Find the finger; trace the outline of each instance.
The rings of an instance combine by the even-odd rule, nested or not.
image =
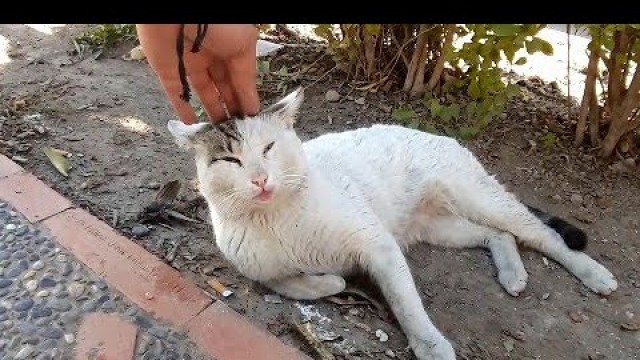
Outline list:
[[[178,76],[171,74],[165,74],[159,77],[162,85],[169,100],[181,121],[187,124],[192,124],[197,122],[197,116],[195,113],[193,108],[189,102],[183,100],[180,96],[182,93],[182,84]]]
[[[240,110],[238,103],[233,90],[229,82],[229,78],[223,66],[217,61],[213,66],[209,67],[208,71],[219,92],[219,95],[226,106],[231,117],[242,117],[245,115]]]
[[[260,100],[257,90],[256,75],[257,77],[256,60],[256,47],[254,46],[251,50],[244,53],[239,57],[235,58],[228,63],[227,70],[229,79],[228,83],[232,89],[234,97],[236,100],[239,112],[244,115],[254,115],[258,113],[260,105]]]
[[[205,69],[188,75],[191,83],[211,121],[215,123],[227,120],[227,116],[222,103],[220,101],[219,93],[220,89],[214,82],[208,71]]]

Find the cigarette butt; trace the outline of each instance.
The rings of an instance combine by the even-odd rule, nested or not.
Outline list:
[[[232,295],[233,291],[232,290],[228,288],[216,279],[211,279],[207,281],[208,285],[210,286],[220,294],[224,297],[228,297]]]

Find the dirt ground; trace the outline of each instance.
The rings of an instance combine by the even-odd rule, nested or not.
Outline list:
[[[640,355],[640,331],[623,330],[621,324],[638,324],[640,313],[640,215],[640,169],[629,160],[598,161],[591,153],[574,150],[570,145],[571,126],[567,121],[563,100],[551,85],[529,80],[520,82],[528,98],[511,102],[505,115],[493,122],[489,129],[468,145],[492,173],[527,203],[561,216],[583,227],[591,237],[586,252],[609,268],[619,280],[619,290],[605,299],[589,291],[564,269],[535,252],[525,251],[522,258],[529,273],[528,287],[517,299],[501,290],[489,253],[482,250],[450,250],[420,245],[407,255],[426,308],[436,326],[454,342],[460,359],[638,359]],[[127,235],[138,223],[137,214],[151,201],[160,185],[174,179],[190,182],[195,175],[189,154],[177,149],[166,129],[166,121],[175,117],[154,74],[144,61],[125,61],[120,57],[134,46],[128,42],[96,59],[74,55],[72,39],[89,28],[85,25],[64,26],[47,35],[24,25],[0,25],[0,35],[10,42],[9,63],[0,66],[0,152],[12,157],[36,176]],[[215,294],[205,281],[214,278],[234,289],[235,294],[223,301],[285,341],[317,357],[291,324],[291,319],[311,321],[317,334],[340,359],[414,359],[397,324],[388,318],[383,301],[367,283],[355,278],[352,284],[365,290],[374,303],[357,294],[341,296],[337,299],[298,303],[272,297],[265,288],[244,279],[222,259],[214,244],[205,207],[196,204],[184,214],[203,221],[195,224],[171,220],[152,224],[150,233],[141,235],[134,240]],[[309,87],[297,130],[306,139],[328,132],[391,121],[388,111],[402,101],[397,93],[364,94],[356,90],[335,72]],[[70,152],[72,167],[68,177],[61,176],[50,164],[42,149],[49,146]],[[314,59],[294,56],[298,48],[291,48],[271,62],[310,62]],[[552,149],[545,149],[543,138],[551,130],[559,137]],[[343,95],[340,102],[326,102],[325,92],[333,88]],[[180,199],[196,199],[194,186],[184,186]],[[322,72],[300,78],[303,85],[311,84]],[[261,92],[266,103],[275,99],[273,91]],[[388,335],[388,341],[381,341],[375,332],[380,329]]]

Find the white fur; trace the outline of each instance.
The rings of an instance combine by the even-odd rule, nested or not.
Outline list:
[[[607,294],[616,289],[617,283],[609,271],[585,254],[569,250],[558,234],[545,225],[483,169],[473,155],[455,140],[393,125],[380,125],[339,133],[327,134],[302,144],[291,126],[302,100],[302,92],[298,91],[257,117],[237,121],[238,130],[244,137],[242,146],[233,153],[243,161],[243,166],[219,161],[210,164],[205,147],[195,145],[197,171],[202,193],[208,202],[217,244],[226,257],[247,277],[260,282],[285,296],[296,299],[315,299],[341,292],[345,286],[342,276],[359,269],[368,272],[381,289],[406,335],[418,359],[455,360],[453,347],[432,323],[424,309],[402,251],[419,240],[448,247],[487,247],[492,253],[500,282],[508,293],[516,296],[526,287],[527,275],[517,250],[516,239],[558,261],[596,292]],[[266,173],[274,192],[272,201],[265,204],[253,200],[256,193],[249,180],[256,171]],[[263,155],[263,147],[271,141],[276,141],[268,155]]]

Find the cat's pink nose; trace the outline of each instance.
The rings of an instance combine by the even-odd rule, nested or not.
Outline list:
[[[263,189],[268,179],[268,176],[265,174],[262,174],[255,176],[251,179],[251,183]]]

